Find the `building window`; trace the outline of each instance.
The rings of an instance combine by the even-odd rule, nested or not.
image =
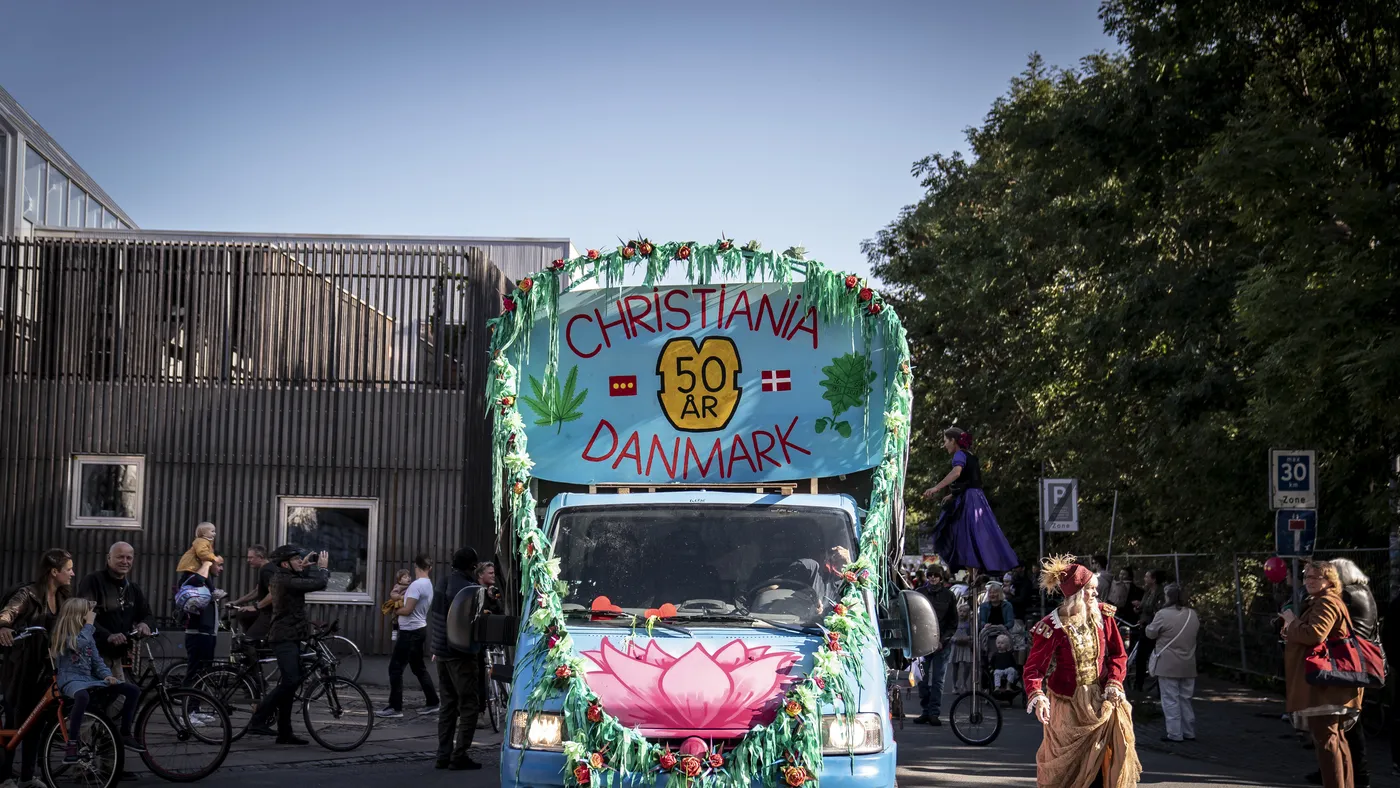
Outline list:
[[[102,229],[117,229],[118,221],[116,217],[109,211],[104,208],[103,210]]]
[[[378,499],[281,497],[279,501],[280,542],[328,553],[330,575],[327,590],[307,596],[309,601],[330,602],[372,603],[374,599],[373,568],[377,559]]]
[[[84,227],[90,229],[100,229],[102,225],[103,206],[96,200],[90,196],[87,201],[86,218]]]
[[[47,167],[47,162],[33,149],[26,146],[26,154],[24,162],[23,217],[28,220],[37,224],[42,223],[44,185]]]
[[[81,229],[85,212],[86,193],[74,183],[70,189],[66,227]]]
[[[64,221],[68,182],[66,177],[50,166],[48,170],[47,203],[45,216],[42,223],[51,227],[63,227]]]
[[[72,458],[70,479],[71,493],[71,514],[69,526],[75,528],[109,528],[140,529],[144,482],[144,456],[76,455]]]

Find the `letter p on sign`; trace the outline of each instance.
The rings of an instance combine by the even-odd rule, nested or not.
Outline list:
[[[1041,479],[1041,511],[1044,530],[1048,532],[1076,532],[1078,528],[1077,493],[1077,479]]]

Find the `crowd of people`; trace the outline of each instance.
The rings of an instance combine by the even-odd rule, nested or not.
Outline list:
[[[33,579],[5,591],[0,609],[0,687],[5,728],[15,728],[43,701],[52,677],[69,703],[69,720],[76,726],[91,703],[115,709],[123,745],[136,752],[144,749],[131,730],[139,689],[126,674],[135,640],[155,632],[157,620],[148,594],[132,577],[137,553],[130,543],[116,542],[109,548],[104,565],[77,579],[71,553],[55,547],[42,553]],[[452,602],[463,589],[475,589],[477,608],[486,614],[501,611],[493,564],[478,561],[476,551],[464,547],[454,553],[450,572],[435,585],[432,580],[433,560],[426,553],[416,557],[404,583],[393,588],[382,609],[393,618],[394,651],[389,665],[390,697],[378,717],[403,716],[403,671],[410,670],[418,680],[425,698],[424,712],[438,714],[439,746],[438,769],[480,769],[468,754],[478,722],[486,677],[480,647],[459,649],[447,642],[447,618]],[[269,650],[280,669],[277,684],[261,698],[246,733],[289,745],[308,744],[292,727],[291,712],[303,674],[300,645],[312,635],[312,625],[307,612],[307,595],[328,587],[328,554],[289,544],[270,550],[257,544],[247,547],[246,563],[257,574],[253,589],[229,602],[247,651]],[[183,631],[188,684],[213,660],[220,623],[219,609],[228,592],[218,586],[226,560],[216,549],[217,526],[204,521],[176,565],[167,592],[173,602],[172,624]],[[35,772],[40,747],[37,728],[23,739],[15,772],[16,749],[0,749],[0,788],[46,788]],[[209,724],[208,714],[192,709],[190,724]],[[429,654],[436,665],[441,696],[425,663]],[[20,637],[41,627],[47,638]],[[64,758],[78,759],[75,747]]]

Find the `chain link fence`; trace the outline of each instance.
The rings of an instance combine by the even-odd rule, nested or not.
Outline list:
[[[1126,568],[1132,568],[1134,582],[1140,585],[1146,570],[1163,570],[1171,581],[1181,582],[1201,620],[1201,633],[1198,639],[1198,660],[1250,674],[1281,679],[1283,675],[1283,647],[1278,635],[1277,613],[1292,596],[1291,580],[1275,584],[1264,578],[1264,563],[1274,553],[1209,553],[1115,554],[1112,558],[1113,575]],[[1381,608],[1391,599],[1392,573],[1388,548],[1330,550],[1318,559],[1350,558],[1370,579],[1371,590]]]

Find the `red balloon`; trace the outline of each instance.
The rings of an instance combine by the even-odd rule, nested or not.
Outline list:
[[[1288,567],[1285,560],[1277,556],[1273,556],[1266,560],[1264,564],[1264,574],[1267,580],[1273,583],[1281,583],[1288,577]]]

